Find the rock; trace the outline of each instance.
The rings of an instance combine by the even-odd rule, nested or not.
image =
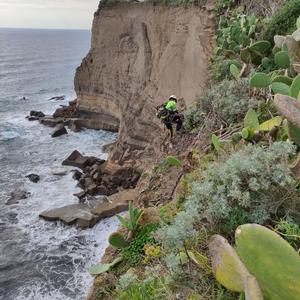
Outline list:
[[[74,194],[73,195],[77,197],[78,197],[78,198],[80,202],[85,202],[83,201],[86,196],[86,192],[85,191],[81,191],[81,192]]]
[[[285,36],[275,35],[274,37],[274,41],[275,45],[277,48],[281,48],[285,42],[286,41],[286,37]]]
[[[68,133],[65,127],[64,128],[64,124],[58,124],[55,128],[51,136],[53,137],[51,138],[62,136],[60,135],[68,134]]]
[[[80,171],[76,170],[74,170],[74,173],[72,177],[73,179],[79,181],[83,175]]]
[[[45,117],[45,114],[43,112],[39,111],[30,111],[30,116],[32,117],[36,117],[40,118]]]
[[[112,160],[124,160],[125,149],[129,148],[129,156],[136,150],[152,150],[157,153],[163,137],[159,120],[155,117],[155,107],[163,102],[172,93],[185,100],[187,105],[191,104],[193,100],[204,88],[209,80],[208,75],[211,55],[215,46],[214,32],[215,22],[210,13],[199,6],[158,6],[148,3],[128,3],[126,8],[120,6],[116,7],[104,6],[95,14],[91,49],[76,72],[74,83],[77,96],[77,110],[81,113],[93,114],[98,113],[99,126],[103,128],[108,125],[119,129],[118,141],[113,147]],[[123,19],[121,27],[119,19]]]
[[[29,179],[31,182],[36,183],[39,181],[40,181],[40,176],[36,174],[32,174],[34,173],[30,174],[26,176],[25,177]]]
[[[97,221],[103,218],[108,217],[114,216],[114,215],[122,212],[128,209],[128,205],[129,201],[133,201],[137,196],[138,195],[137,191],[133,190],[125,190],[120,192],[109,197],[108,196],[109,202],[110,203],[105,203],[97,204],[91,211],[96,217]]]
[[[288,96],[279,94],[276,94],[274,98],[274,103],[276,107],[283,116],[290,122],[299,128],[300,128],[300,101]]]
[[[71,225],[77,223],[78,226],[82,228],[92,227],[95,223],[96,221],[95,217],[90,211],[91,207],[88,204],[84,203],[78,203],[80,204],[76,204],[65,206],[61,208],[54,209],[44,212],[42,212],[39,216],[49,221],[57,221],[59,220],[63,222],[68,225]]]
[[[27,117],[28,121],[36,121],[40,119],[39,117],[33,116],[27,116],[26,119]]]
[[[64,125],[64,118],[54,118],[51,116],[46,116],[44,117],[39,119],[40,123],[46,126],[53,127],[58,126],[56,125],[63,123]]]
[[[49,99],[48,98],[49,102],[51,100],[57,100],[58,101],[65,100],[66,96],[64,95],[60,96],[56,96]]]
[[[75,150],[76,151],[73,151],[69,157],[63,161],[62,165],[72,166],[77,167],[83,170],[88,166],[90,166],[96,162],[98,162],[101,164],[105,162],[104,160],[99,159],[95,157],[89,157],[81,155],[79,151]]]
[[[98,188],[96,184],[92,184],[90,185],[86,188],[86,192],[90,195],[93,195],[91,196],[99,194],[98,192]]]
[[[6,203],[6,205],[9,205],[18,204],[20,200],[23,200],[28,198],[31,194],[32,193],[22,190],[18,190],[14,192],[11,192],[10,197]]]

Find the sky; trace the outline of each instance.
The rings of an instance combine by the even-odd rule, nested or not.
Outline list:
[[[75,29],[90,29],[91,27],[94,13],[97,9],[100,0],[0,0],[0,27],[21,28],[32,28]]]

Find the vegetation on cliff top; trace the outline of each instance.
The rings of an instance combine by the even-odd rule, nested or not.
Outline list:
[[[118,240],[119,249],[115,249],[110,259],[122,256],[124,260],[96,278],[94,295],[96,299],[246,299],[282,299],[283,295],[291,299],[300,299],[299,251],[300,247],[300,161],[294,162],[300,147],[300,131],[297,119],[293,113],[296,109],[300,110],[298,103],[300,96],[300,41],[299,34],[293,34],[294,38],[282,36],[280,45],[276,37],[273,49],[274,34],[287,35],[300,27],[300,0],[285,1],[272,16],[268,14],[256,16],[249,8],[247,1],[242,1],[245,5],[237,6],[236,1],[220,0],[216,4],[216,11],[219,21],[217,33],[217,45],[212,63],[212,87],[187,110],[185,117],[185,127],[191,137],[208,136],[207,143],[213,146],[205,148],[207,153],[201,153],[203,148],[190,149],[189,161],[190,167],[181,178],[176,190],[176,196],[168,203],[156,203],[157,207],[151,209],[151,215],[146,208],[143,217],[136,221],[136,230],[125,242]],[[183,169],[186,162],[169,155],[153,171],[150,182],[152,190],[164,188],[153,185],[154,179],[178,169]],[[279,106],[273,96],[278,93],[284,94],[278,98],[285,104]],[[121,234],[129,234],[124,227]],[[288,94],[298,99],[286,98]],[[231,245],[235,239],[235,250]],[[135,217],[131,212],[129,220]],[[293,105],[291,110],[285,109]],[[292,48],[288,41],[292,41]],[[256,297],[251,298],[254,292]],[[115,237],[120,238],[120,233]]]

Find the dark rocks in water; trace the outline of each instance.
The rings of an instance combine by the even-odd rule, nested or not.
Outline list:
[[[64,125],[65,124],[58,124],[55,128],[51,136],[52,136],[52,138],[61,136],[65,134],[69,134],[68,133]]]
[[[41,118],[38,118],[40,117],[30,116],[25,117],[29,120],[27,121],[37,121]]]
[[[53,127],[57,126],[59,124],[64,124],[64,119],[62,118],[54,118],[51,116],[46,116],[44,117],[39,119],[40,123],[46,126]]]
[[[93,157],[83,156],[79,151],[75,150],[76,151],[73,151],[69,157],[62,162],[62,165],[73,166],[82,169],[83,171],[86,167],[91,166],[95,163],[103,164],[106,161]]]
[[[81,192],[74,194],[73,195],[77,197],[81,203],[85,201],[84,200],[86,197],[86,192],[85,191],[81,191]]]
[[[30,111],[30,116],[32,117],[36,117],[40,118],[45,117],[45,114],[43,112],[39,111]]]
[[[48,101],[53,100],[57,100],[58,101],[65,100],[66,96],[64,95],[60,96],[55,96],[47,100],[50,100]]]
[[[26,178],[28,178],[31,182],[36,183],[40,181],[40,176],[36,174],[32,174],[34,173],[27,175]]]
[[[72,177],[73,179],[79,181],[83,175],[80,171],[76,170],[73,171],[74,173]]]
[[[20,200],[23,200],[28,198],[31,194],[32,193],[22,190],[16,190],[18,191],[11,192],[10,197],[6,203],[6,205],[9,205],[18,204]]]
[[[56,110],[53,115],[54,118],[75,118],[79,116],[76,109],[76,105],[69,105],[71,106],[66,106],[56,109]]]

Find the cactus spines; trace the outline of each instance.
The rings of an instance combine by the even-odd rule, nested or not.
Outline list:
[[[210,240],[209,245],[209,249],[210,255],[212,259],[212,266],[213,272],[217,280],[224,286],[228,289],[237,292],[245,292],[247,300],[263,300],[262,295],[258,284],[256,280],[248,271],[244,265],[241,261],[236,252],[226,239],[219,235],[214,235]]]
[[[115,232],[110,235],[108,239],[110,245],[116,248],[120,248],[121,249],[126,247],[127,245],[127,243],[122,234]]]
[[[290,96],[294,98],[299,100],[300,94],[300,74],[296,77],[295,77],[290,88]]]
[[[264,73],[257,73],[253,75],[250,80],[250,86],[253,88],[264,88],[268,87],[271,83],[271,79],[269,75]]]
[[[282,299],[296,300],[300,299],[300,258],[297,252],[283,239],[277,234],[271,230],[263,226],[255,224],[247,224],[238,227],[235,235],[237,252],[241,260],[248,270],[257,280],[263,292],[265,298],[277,300]]]
[[[291,63],[290,60],[288,53],[285,51],[281,51],[277,52],[274,58],[275,63],[280,67],[280,68],[285,69],[289,68]]]

